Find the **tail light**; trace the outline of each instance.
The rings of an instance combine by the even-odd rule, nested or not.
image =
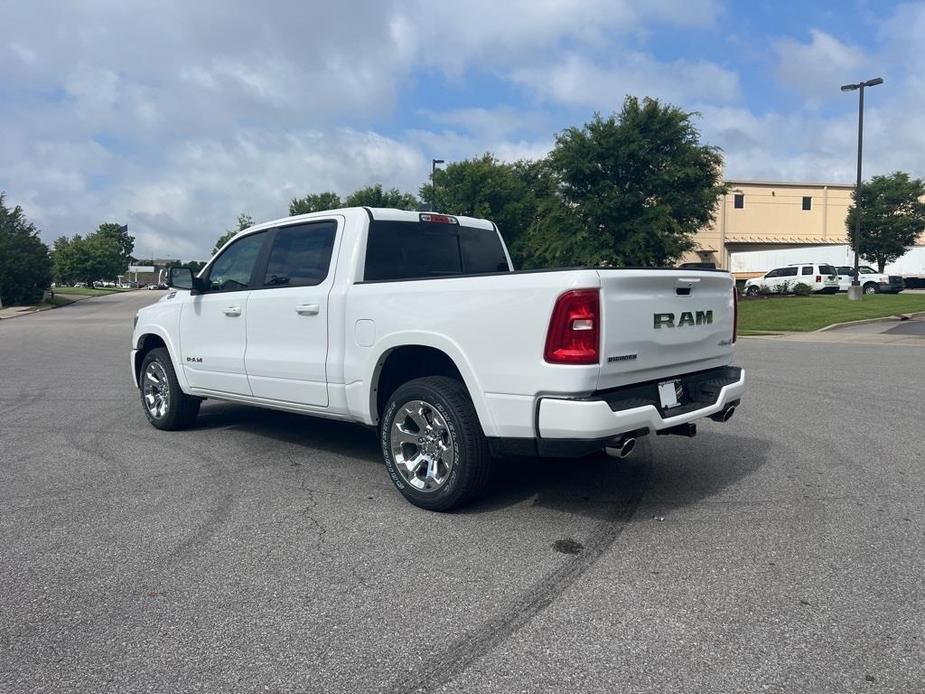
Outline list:
[[[815,278],[815,282],[818,283],[822,282],[822,277],[821,275],[817,275]]]
[[[559,296],[555,305],[550,322],[545,346],[544,357],[547,362],[559,364],[595,364],[599,362],[600,310],[599,291],[595,289],[581,289],[566,292]]]
[[[732,290],[733,296],[733,304],[734,308],[733,315],[733,321],[732,342],[735,343],[737,339],[738,310],[738,292],[736,287],[734,283],[733,284]]]

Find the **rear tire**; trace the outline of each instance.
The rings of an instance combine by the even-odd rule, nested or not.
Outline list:
[[[398,387],[388,400],[380,424],[380,441],[385,464],[392,482],[407,500],[418,507],[434,511],[446,511],[457,508],[473,500],[485,487],[490,469],[490,452],[471,399],[464,385],[456,380],[441,376],[414,379]]]
[[[139,391],[143,410],[148,420],[154,427],[164,430],[177,430],[187,428],[196,420],[201,404],[201,399],[187,395],[180,388],[167,348],[154,348],[146,354],[141,365],[139,380]]]

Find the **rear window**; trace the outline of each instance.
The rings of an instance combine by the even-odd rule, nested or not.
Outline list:
[[[397,280],[504,272],[510,271],[497,231],[449,224],[406,221],[371,221],[368,235],[364,279],[368,281],[381,280]]]
[[[819,268],[821,274],[830,275],[838,274],[835,267],[830,265],[820,265]]]

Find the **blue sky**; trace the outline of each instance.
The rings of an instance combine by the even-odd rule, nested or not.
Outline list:
[[[840,93],[839,84],[883,75],[887,83],[868,93],[865,174],[901,169],[925,177],[925,50],[925,3],[851,2],[724,2],[720,0],[513,0],[373,1],[240,3],[211,0],[138,3],[103,0],[62,3],[0,1],[0,95],[0,189],[41,227],[44,239],[91,231],[105,219],[128,223],[142,254],[204,259],[215,238],[244,210],[259,220],[283,216],[291,196],[331,189],[344,194],[374,181],[414,192],[426,178],[432,156],[452,161],[491,151],[504,160],[544,156],[558,131],[619,108],[625,95],[654,96],[696,112],[704,141],[723,148],[728,178],[847,181],[853,180],[857,96]]]

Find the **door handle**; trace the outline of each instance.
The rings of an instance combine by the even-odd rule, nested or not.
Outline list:
[[[232,317],[236,317],[241,315],[241,310],[240,306],[229,306],[223,309],[223,313],[227,316]]]
[[[295,311],[300,315],[316,315],[320,312],[320,308],[319,304],[303,304],[296,306]]]

